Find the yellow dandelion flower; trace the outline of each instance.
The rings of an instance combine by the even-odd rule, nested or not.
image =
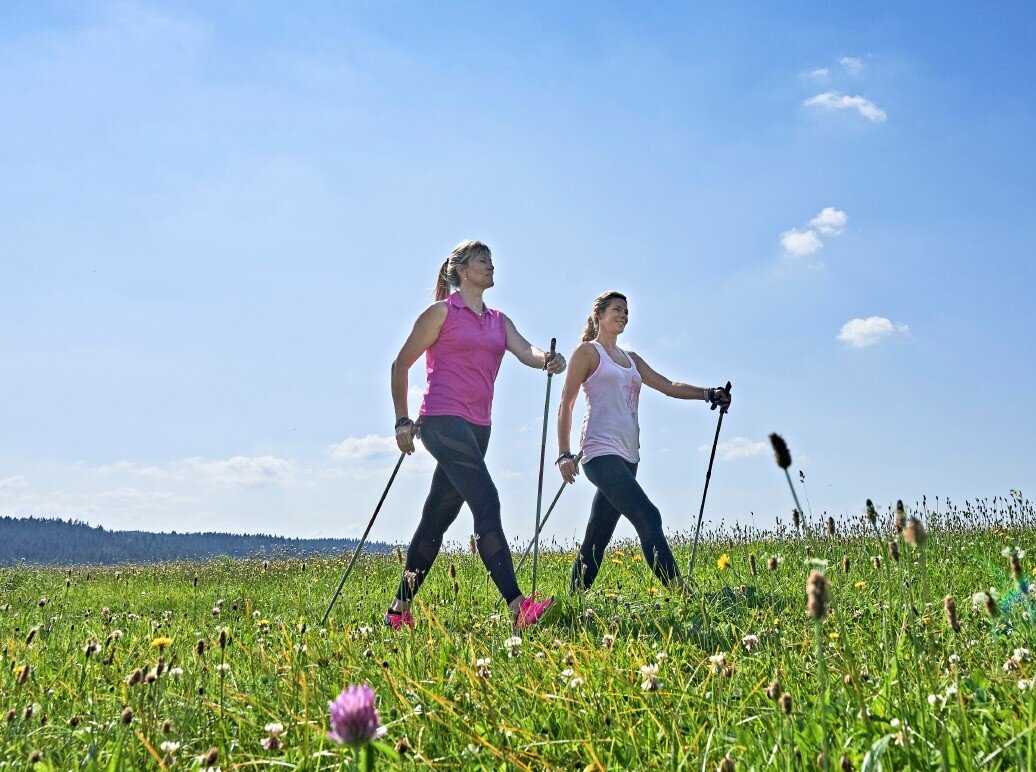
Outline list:
[[[612,557],[610,561],[614,563],[613,564],[619,565],[623,564],[621,558],[617,557]]]
[[[717,561],[717,568],[720,570],[724,570],[730,566],[731,560],[730,556],[724,552]]]
[[[855,588],[859,590],[867,589],[867,581],[857,581],[854,585]]]
[[[643,559],[642,555],[638,554],[634,554],[631,559],[635,562],[639,562],[643,560]],[[1034,569],[1034,573],[1036,573],[1036,569]]]
[[[150,648],[158,648],[162,649],[169,645],[173,642],[172,638],[166,637],[158,637],[153,640],[150,645]]]
[[[835,641],[839,640],[840,635],[838,631],[833,631],[828,633],[828,636],[831,641]]]
[[[653,595],[657,595],[658,593],[658,588],[654,586],[649,586],[648,589],[649,594]]]

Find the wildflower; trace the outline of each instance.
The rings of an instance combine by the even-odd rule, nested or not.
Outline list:
[[[222,663],[216,666],[216,670],[220,672],[228,672],[232,669],[229,663]]]
[[[791,455],[785,440],[779,435],[775,433],[771,433],[769,437],[775,456],[778,466],[783,469],[787,470],[790,466],[792,462]]]
[[[1013,654],[1013,659],[1020,663],[1030,662],[1031,657],[1031,652],[1026,648],[1015,648]]]
[[[854,585],[855,589],[862,590],[867,588],[867,581],[857,581]]]
[[[567,679],[573,676],[575,672],[572,668],[567,668],[560,672],[560,677],[563,679]]]
[[[960,660],[960,656],[956,654],[951,654],[947,659],[949,664],[954,665],[959,664]]]
[[[807,579],[806,588],[808,598],[807,607],[807,613],[813,619],[819,622],[827,616],[827,608],[829,599],[827,581],[825,577],[817,571],[812,571]]]
[[[942,695],[931,694],[927,696],[927,701],[931,707],[936,708],[942,707],[945,703],[945,699]]]
[[[145,674],[142,668],[136,668],[126,679],[127,686],[133,686],[142,683],[145,678]]]
[[[613,649],[615,642],[615,636],[611,634],[605,634],[602,638],[602,647],[606,649]]]
[[[906,527],[907,515],[902,500],[897,500],[896,509],[896,531],[902,533]]]
[[[359,686],[351,685],[342,691],[336,699],[329,703],[331,731],[327,734],[329,738],[341,744],[359,745],[381,737],[388,731],[380,725],[380,719],[374,703],[374,693],[370,686],[364,684]]]
[[[659,591],[657,587],[653,585],[649,585],[648,590],[649,594],[653,595],[657,595]]]
[[[261,740],[261,744],[264,749],[271,751],[281,750],[282,744],[278,737],[284,730],[283,724],[275,722],[266,725],[265,730],[269,735]]]
[[[717,568],[720,570],[724,570],[730,565],[731,561],[730,556],[724,552],[717,561]]]
[[[1010,658],[1003,663],[1002,669],[1006,672],[1010,672],[1020,670],[1020,665],[1014,658]]]
[[[150,648],[156,648],[163,649],[169,645],[173,642],[171,638],[167,637],[157,637],[150,643]]]
[[[16,668],[16,684],[20,686],[26,683],[31,673],[32,669],[31,665],[26,664]]]
[[[42,608],[46,606],[48,602],[49,602],[47,597],[43,597],[37,603],[38,607]]]
[[[648,664],[640,667],[640,672],[644,679],[641,685],[641,690],[652,692],[657,691],[661,688],[662,682],[657,677],[658,669],[658,665]]]
[[[743,647],[750,652],[758,647],[758,636],[753,634],[745,634],[741,639]]]
[[[923,548],[927,540],[927,534],[923,525],[919,519],[911,516],[903,532],[904,541],[911,546],[917,549]]]
[[[840,633],[836,631],[832,631],[828,633],[829,639],[834,642],[838,641],[840,637]]]
[[[522,643],[522,639],[517,636],[512,636],[504,641],[504,646],[508,651],[509,656],[513,657],[518,656]]]
[[[163,741],[160,746],[160,750],[161,750],[165,753],[172,754],[179,750],[181,746],[180,742],[171,741]]]
[[[776,701],[781,697],[781,686],[780,681],[774,680],[764,690],[765,695],[771,700]]]
[[[1017,683],[1017,688],[1022,691],[1032,690],[1036,684],[1033,680],[1029,679],[1020,679]]]
[[[710,665],[710,672],[713,674],[717,674],[721,672],[726,662],[724,652],[719,652],[716,654],[709,656],[708,661]]]
[[[948,626],[956,633],[960,633],[961,626],[957,616],[955,601],[952,595],[947,595],[944,600],[944,608]]]
[[[491,659],[487,657],[485,658],[480,658],[476,660],[476,668],[478,676],[487,679],[491,676],[491,671],[490,667],[491,663]]]
[[[574,677],[568,682],[568,686],[573,689],[578,689],[584,685],[584,679],[580,677]]]
[[[662,662],[666,660],[668,656],[665,652],[660,651],[656,653],[655,657],[658,662]]]

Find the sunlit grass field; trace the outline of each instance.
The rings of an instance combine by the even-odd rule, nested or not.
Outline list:
[[[64,569],[11,568],[0,571],[0,766],[12,769],[284,768],[333,769],[356,766],[360,750],[328,740],[328,703],[348,684],[370,684],[387,734],[374,745],[372,757],[380,767],[504,769],[787,769],[1036,768],[1033,638],[1032,564],[1023,556],[1036,533],[1033,508],[1020,498],[907,508],[926,528],[900,533],[891,508],[872,526],[862,514],[831,525],[820,516],[797,532],[787,523],[771,532],[713,532],[699,550],[692,593],[668,591],[652,577],[636,544],[617,544],[589,595],[567,595],[572,551],[540,556],[539,590],[559,594],[560,606],[546,624],[516,635],[478,558],[460,550],[442,554],[415,605],[416,629],[393,632],[380,624],[402,570],[396,555],[363,555],[326,625],[319,623],[344,567],[344,560],[248,560]],[[807,577],[813,570],[826,576],[827,604],[807,615]],[[677,537],[678,559],[686,567],[691,545]],[[947,615],[946,596],[955,598],[956,618]],[[519,579],[529,585],[528,562]]]

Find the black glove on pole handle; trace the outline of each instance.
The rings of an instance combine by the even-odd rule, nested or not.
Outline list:
[[[693,571],[695,563],[697,546],[699,541],[701,527],[707,493],[719,437],[723,419],[729,405],[721,407],[718,419],[717,426],[708,466],[701,504],[696,527],[689,567],[689,576],[693,577]],[[725,390],[729,396],[732,388],[732,384],[729,380],[725,386]],[[711,409],[715,409],[716,404],[713,404]]]
[[[535,596],[538,574],[538,552],[539,534],[541,527],[541,511],[546,439],[548,422],[552,373],[548,371],[541,443],[535,525],[533,545],[532,590],[530,596]],[[548,360],[552,358],[556,351],[556,338],[552,338],[550,347],[549,356],[543,363],[546,370]]]

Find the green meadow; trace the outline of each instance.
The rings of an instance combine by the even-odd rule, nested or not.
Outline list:
[[[120,567],[12,568],[0,570],[0,766],[11,769],[350,769],[360,764],[361,750],[329,740],[328,705],[347,684],[370,684],[386,735],[374,743],[369,757],[380,767],[463,769],[906,769],[1036,768],[1032,570],[1025,553],[1036,533],[1032,507],[1020,497],[907,508],[925,528],[884,511],[872,525],[863,514],[831,524],[819,519],[766,532],[737,529],[707,534],[689,592],[666,590],[652,577],[636,544],[616,544],[591,593],[573,597],[566,592],[573,552],[553,551],[540,556],[538,587],[561,601],[545,623],[516,635],[478,558],[460,550],[442,553],[415,606],[416,629],[393,632],[380,623],[402,571],[397,555],[362,555],[326,626],[319,623],[344,567],[344,559],[222,560]],[[677,537],[674,547],[685,567],[691,544]],[[814,599],[807,598],[807,577],[813,576]],[[529,587],[528,561],[519,580]]]

